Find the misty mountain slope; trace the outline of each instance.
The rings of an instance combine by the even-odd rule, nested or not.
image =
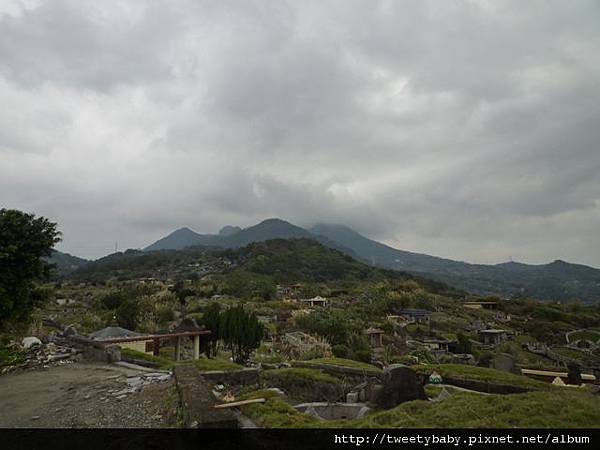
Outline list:
[[[366,238],[348,227],[341,225],[335,225],[317,224],[309,230],[315,235],[323,236],[352,250],[365,260],[372,264],[400,270],[419,271],[429,271],[437,268],[445,270],[453,269],[457,271],[462,271],[466,269],[469,264],[427,255],[400,250],[388,246],[373,240]]]
[[[344,226],[317,224],[310,231],[316,234],[323,235],[349,248],[372,264],[392,269],[422,274],[431,278],[468,291],[480,294],[510,296],[518,294],[544,299],[563,300],[577,298],[587,301],[600,300],[600,270],[591,267],[559,261],[541,265],[532,265],[512,262],[493,265],[473,264],[399,250],[369,239]]]
[[[78,269],[83,267],[89,263],[90,261],[69,254],[54,250],[51,256],[47,260],[49,263],[55,265],[54,270],[59,276],[63,276],[71,273]]]
[[[145,251],[170,250],[179,250],[187,247],[201,245],[211,245],[212,242],[219,237],[217,235],[203,234],[199,234],[186,227],[184,227],[173,232],[144,249]]]
[[[260,242],[273,239],[308,238],[313,237],[308,231],[300,227],[294,225],[284,220],[272,218],[273,219],[267,219],[256,225],[244,229],[230,236],[221,236],[219,240],[222,247],[231,247],[235,248],[244,246],[254,242]]]
[[[280,219],[267,219],[256,225],[243,229],[236,227],[227,226],[222,229],[219,234],[200,234],[193,231],[188,228],[182,228],[157,241],[143,250],[148,251],[174,249],[181,249],[192,246],[215,246],[227,248],[235,248],[243,246],[253,242],[259,242],[267,240],[280,238],[285,239],[294,238],[313,237],[308,231]]]
[[[427,292],[442,294],[452,297],[463,298],[465,293],[439,282],[417,275],[378,267],[367,264],[352,257],[341,251],[328,247],[311,238],[295,238],[291,239],[276,239],[252,243],[241,248],[224,250],[222,254],[227,256],[236,266],[235,272],[243,272],[269,276],[279,283],[347,281],[345,282],[396,280],[411,280],[416,282]]]
[[[474,264],[396,249],[365,237],[343,225],[318,224],[307,230],[280,219],[268,219],[254,226],[238,231],[216,235],[202,235],[185,228],[176,231],[146,248],[145,250],[178,249],[196,245],[206,245],[227,248],[238,248],[253,242],[260,242],[272,239],[311,238],[328,247],[344,252],[354,258],[373,265],[390,269],[417,274],[478,294],[503,296],[524,295],[547,300],[566,300],[576,298],[586,301],[600,300],[600,270],[591,267],[559,261],[540,265],[532,265],[512,262],[494,265]]]

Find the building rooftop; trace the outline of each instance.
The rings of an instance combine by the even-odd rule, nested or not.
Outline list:
[[[93,339],[100,340],[109,338],[132,337],[139,336],[143,336],[143,334],[129,330],[116,326],[110,326],[103,329],[90,333],[89,337]]]
[[[382,330],[377,328],[371,327],[370,327],[363,332],[366,334],[382,334],[385,332]]]
[[[327,302],[327,299],[320,296],[316,296],[312,298],[303,299],[299,300],[302,302]]]

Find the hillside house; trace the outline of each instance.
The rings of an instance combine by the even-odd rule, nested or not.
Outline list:
[[[497,302],[485,301],[473,301],[471,302],[464,302],[463,305],[465,308],[474,309],[479,309],[494,310],[498,309],[498,304]]]
[[[408,308],[409,309],[404,309],[400,311],[400,315],[403,320],[407,320],[410,323],[429,323],[432,312],[424,309]]]
[[[475,320],[466,326],[465,329],[468,331],[474,331],[478,332],[487,328],[485,323],[481,320],[479,319],[475,319]]]
[[[296,298],[299,293],[301,288],[302,288],[302,284],[298,283],[297,284],[287,285],[276,285],[276,296],[280,298]]]
[[[328,302],[326,298],[319,296],[315,296],[315,297],[308,299],[301,299],[300,302],[311,307],[322,307],[326,306]]]
[[[508,333],[506,330],[498,329],[486,329],[482,330],[479,330],[479,334],[481,338],[481,342],[485,345],[498,345],[503,342],[507,339]]]
[[[89,334],[89,338],[102,342],[119,343],[120,347],[130,349],[149,354],[153,354],[153,342],[152,338],[145,339],[146,334],[136,332],[116,326],[111,326],[98,330]],[[131,337],[140,338],[131,342],[126,340],[120,341],[120,339],[127,338],[132,338]]]
[[[183,342],[183,338],[188,337],[193,340],[193,359],[198,359],[200,354],[200,342],[201,336],[211,334],[210,330],[204,330],[194,327],[190,327],[189,323],[182,323],[177,331],[158,334],[147,334],[139,333],[119,327],[107,327],[90,334],[89,337],[105,344],[112,344],[117,345],[122,348],[126,348],[138,351],[144,353],[159,356],[160,341],[167,339],[171,341],[175,341],[175,360],[180,360],[182,351]]]
[[[446,339],[430,338],[425,338],[420,341],[423,346],[432,351],[437,352],[448,352],[451,341]]]
[[[384,331],[373,327],[369,327],[368,329],[363,332],[366,334],[369,340],[369,343],[372,348],[376,348],[383,347],[382,336],[383,338]]]
[[[72,305],[76,303],[76,300],[75,300],[71,298],[59,298],[57,299],[56,300],[56,304],[59,306]]]

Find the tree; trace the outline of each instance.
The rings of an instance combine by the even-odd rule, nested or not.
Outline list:
[[[26,323],[33,309],[44,297],[36,294],[36,282],[40,281],[49,276],[51,267],[44,258],[51,256],[54,245],[60,241],[60,232],[56,230],[57,225],[42,217],[37,218],[32,214],[28,214],[21,211],[2,208],[0,214],[0,331],[17,323]]]
[[[258,320],[255,314],[247,312],[242,304],[229,308],[221,314],[219,329],[220,336],[227,347],[231,350],[233,360],[239,363],[243,363],[248,360],[251,352],[255,349],[259,347],[264,334],[264,327]]]
[[[180,280],[175,283],[172,289],[172,291],[176,296],[181,306],[185,307],[187,298],[195,294],[193,290],[190,289],[185,286],[185,282]]]
[[[101,297],[99,302],[102,307],[106,309],[116,309],[125,301],[126,297],[122,291],[117,291],[115,292],[110,292],[106,294]]]
[[[207,341],[206,353],[207,357],[216,356],[218,351],[218,343],[221,336],[220,330],[221,316],[221,306],[217,303],[211,303],[204,313],[201,322],[206,328],[211,331]]]
[[[118,325],[122,327],[130,330],[134,330],[137,326],[139,321],[138,316],[140,309],[138,304],[136,300],[132,299],[127,299],[122,301],[116,310],[116,318]]]

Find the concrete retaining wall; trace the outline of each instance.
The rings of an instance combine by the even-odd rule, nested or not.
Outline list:
[[[214,384],[221,383],[225,384],[246,385],[251,385],[258,384],[259,380],[259,370],[255,368],[246,368],[242,369],[221,371],[201,371],[201,376],[206,380]]]
[[[338,376],[360,380],[367,378],[375,377],[381,379],[382,375],[382,372],[374,369],[364,369],[335,365],[313,363],[306,361],[296,361],[291,363],[293,367],[305,368],[320,369],[327,373]]]
[[[174,374],[179,395],[183,418],[185,426],[189,428],[237,428],[238,424],[237,419],[231,410],[227,409],[214,409],[216,401],[207,381],[200,375],[200,371],[194,366],[185,364],[174,367]]]

